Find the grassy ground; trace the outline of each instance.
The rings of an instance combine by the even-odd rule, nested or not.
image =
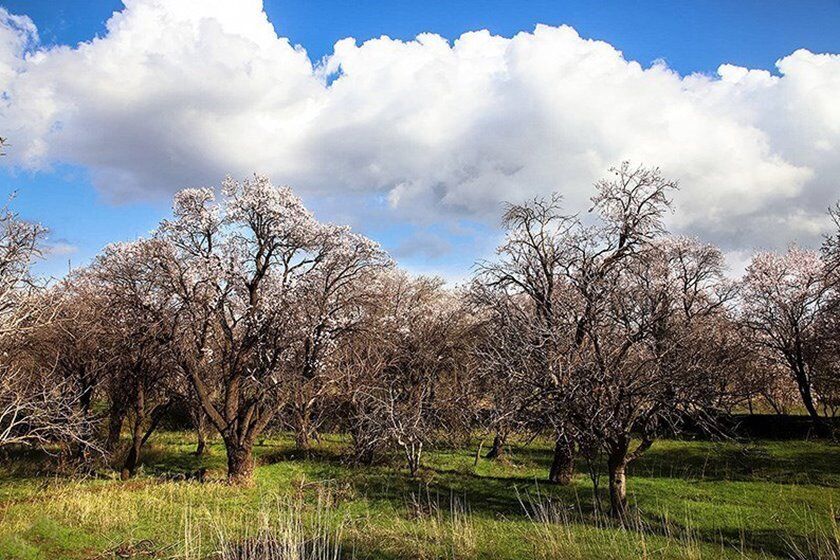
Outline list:
[[[513,451],[504,461],[474,461],[474,449],[436,451],[427,455],[420,480],[412,480],[395,467],[354,468],[341,463],[342,439],[327,437],[308,460],[294,455],[289,438],[268,438],[257,447],[256,485],[251,488],[231,488],[217,481],[203,484],[170,480],[176,474],[208,466],[210,477],[221,480],[224,474],[224,450],[214,444],[206,457],[193,457],[191,435],[169,433],[158,435],[146,455],[142,474],[128,483],[108,478],[77,480],[34,473],[41,463],[34,456],[15,456],[0,472],[0,559],[205,558],[229,543],[253,540],[263,527],[301,542],[318,535],[325,549],[340,545],[342,558],[406,559],[431,558],[555,559],[625,558],[840,558],[840,537],[835,516],[840,509],[840,446],[813,442],[762,442],[754,444],[661,441],[630,471],[629,490],[636,512],[632,529],[620,529],[593,512],[591,482],[582,467],[572,486],[561,488],[541,484],[550,460],[550,447],[537,443]]]

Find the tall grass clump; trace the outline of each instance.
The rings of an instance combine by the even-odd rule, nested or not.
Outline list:
[[[830,511],[828,524],[813,523],[814,529],[800,541],[788,539],[788,546],[792,560],[840,560],[840,525],[837,514],[832,506]]]
[[[240,514],[241,518],[232,524],[230,519],[222,521],[222,516],[210,515],[205,511],[203,515],[191,510],[186,511],[184,516],[183,555],[184,560],[301,560],[338,560],[352,557],[344,552],[342,545],[343,522],[333,523],[326,510],[332,499],[325,492],[320,492],[314,510],[306,507],[302,499],[293,497],[279,498],[273,503],[264,505],[254,512]]]
[[[698,535],[690,529],[691,523],[675,524],[666,515],[655,524],[645,521],[638,510],[633,510],[620,522],[599,512],[585,513],[578,500],[572,504],[557,501],[541,494],[538,486],[534,494],[519,495],[519,499],[529,523],[528,533],[532,542],[534,559],[589,560],[595,558],[672,558],[682,560],[699,560],[706,557]]]

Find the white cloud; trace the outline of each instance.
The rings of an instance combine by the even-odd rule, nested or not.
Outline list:
[[[159,197],[186,185],[216,183],[222,175],[263,172],[304,192],[345,200],[382,200],[388,217],[428,223],[462,218],[496,220],[501,200],[517,200],[554,190],[564,192],[571,208],[585,209],[592,181],[622,159],[655,164],[682,182],[674,228],[695,233],[734,251],[785,244],[793,239],[812,244],[825,226],[823,209],[840,194],[840,55],[814,54],[802,49],[777,61],[779,75],[722,64],[716,76],[681,76],[660,63],[645,69],[605,42],[582,39],[571,27],[542,27],[504,39],[483,31],[466,33],[452,43],[427,33],[408,43],[382,37],[359,45],[351,38],[337,42],[332,56],[314,66],[305,52],[276,35],[258,0],[126,0],[126,8],[109,19],[105,35],[74,47],[32,48],[38,34],[29,20],[0,12],[0,128],[16,145],[5,163],[37,168],[64,161],[86,166],[99,190],[115,200]],[[356,215],[367,213],[360,202]]]
[[[76,254],[78,251],[78,247],[63,240],[58,240],[58,241],[47,243],[44,252],[45,256],[50,257],[62,257]]]

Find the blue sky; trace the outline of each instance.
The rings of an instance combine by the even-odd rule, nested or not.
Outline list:
[[[320,0],[298,1],[266,0],[264,8],[279,34],[306,48],[314,60],[330,53],[336,40],[350,36],[363,40],[384,35],[409,40],[422,32],[435,32],[451,39],[466,31],[484,29],[506,36],[532,29],[538,23],[572,25],[584,36],[607,41],[623,51],[627,57],[645,63],[662,58],[681,73],[714,72],[722,62],[773,70],[776,59],[799,48],[807,48],[816,52],[837,52],[840,47],[840,3],[835,0],[796,2],[779,0],[705,1],[686,2],[662,1],[606,1],[595,4],[587,1],[536,1],[496,0],[428,1],[386,0],[380,1]],[[6,0],[1,2],[10,12],[29,15],[37,25],[43,41],[56,44],[76,44],[104,31],[104,23],[113,12],[122,9],[122,2],[113,0]]]
[[[334,42],[352,36],[360,42],[383,35],[409,41],[422,32],[433,32],[451,40],[470,30],[488,29],[491,33],[510,37],[521,31],[532,32],[536,24],[571,25],[582,37],[603,40],[624,53],[624,58],[648,67],[658,59],[683,76],[696,72],[713,75],[722,63],[779,74],[775,61],[803,48],[815,53],[840,53],[840,1],[815,2],[603,2],[596,7],[592,2],[507,1],[413,2],[288,1],[266,0],[263,7],[278,34],[305,48],[313,62],[332,53]],[[25,217],[45,223],[51,230],[56,253],[39,267],[46,274],[62,274],[69,260],[77,264],[85,262],[109,241],[133,238],[149,231],[168,210],[168,195],[153,195],[117,200],[94,187],[91,175],[93,157],[55,157],[36,167],[16,165],[0,169],[0,192],[19,192],[13,204]],[[412,221],[410,214],[380,221],[375,212],[348,220],[395,252],[402,263],[417,271],[438,272],[453,278],[463,277],[474,259],[487,254],[496,240],[496,231],[484,213],[469,212],[442,220]],[[114,11],[123,10],[122,3],[109,0],[0,0],[9,13],[29,16],[37,27],[42,46],[71,45],[105,34],[105,22]],[[305,192],[306,202],[328,218],[343,217],[342,204],[370,204],[370,198],[343,190],[336,204],[320,201],[323,188]],[[835,159],[826,163],[800,162],[789,156],[791,167],[835,169]],[[749,251],[753,246],[732,242],[732,251]],[[809,209],[830,201],[820,199],[807,202]],[[14,136],[9,151],[17,149]],[[794,148],[779,147],[794,154]],[[770,137],[771,148],[777,143]]]

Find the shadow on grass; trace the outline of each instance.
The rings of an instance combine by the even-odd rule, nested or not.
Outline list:
[[[571,486],[556,486],[539,479],[547,472],[551,458],[551,448],[543,443],[512,448],[503,462],[481,460],[476,467],[470,450],[444,449],[432,453],[419,477],[411,478],[404,470],[391,466],[349,466],[344,460],[342,442],[329,440],[313,446],[306,457],[295,449],[287,438],[268,438],[254,448],[259,491],[273,487],[281,489],[300,479],[311,481],[337,481],[352,486],[355,495],[387,504],[409,518],[418,502],[436,502],[445,511],[455,499],[468,505],[471,514],[492,519],[528,520],[522,501],[549,500],[568,505],[574,523],[598,525],[593,506],[592,487],[582,464],[578,465],[578,475]],[[674,479],[682,483],[695,480],[718,481],[767,481],[787,484],[799,482],[837,487],[840,476],[840,447],[821,442],[815,443],[791,442],[750,444],[697,442],[687,443],[665,441],[657,443],[630,471],[631,490],[635,479]],[[733,524],[719,528],[687,526],[654,509],[655,494],[665,495],[665,500],[679,494],[669,486],[658,486],[654,496],[641,497],[643,522],[651,533],[669,537],[668,526],[692,533],[699,542],[785,557],[790,555],[791,543],[804,542],[803,530],[771,530],[762,524],[752,529]],[[217,440],[208,445],[208,453],[200,457],[191,453],[193,446],[189,439],[167,434],[148,447],[143,456],[144,472],[154,476],[170,476],[206,468],[219,478],[224,476],[226,461],[224,449]],[[33,474],[50,458],[36,452],[22,452],[8,457],[20,472],[31,470]],[[366,557],[387,559],[401,557],[383,555],[382,550],[358,550]]]

